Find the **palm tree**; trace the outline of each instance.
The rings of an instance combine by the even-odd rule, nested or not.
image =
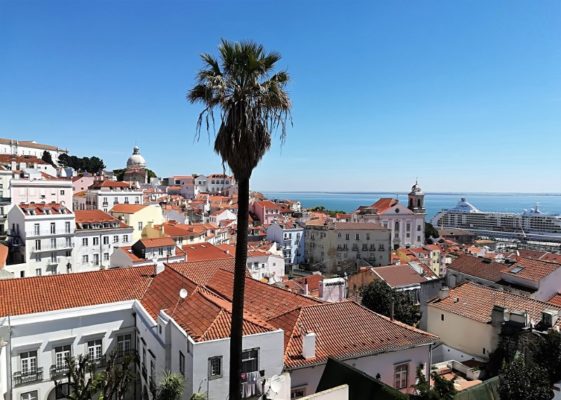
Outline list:
[[[273,72],[275,65],[281,58],[280,54],[273,52],[267,53],[262,46],[252,42],[236,43],[222,40],[219,49],[220,60],[207,53],[201,55],[204,65],[197,76],[197,83],[188,93],[187,98],[191,103],[200,102],[205,107],[199,115],[197,126],[197,139],[204,121],[208,133],[214,124],[214,111],[218,109],[220,117],[220,126],[215,139],[214,149],[229,166],[238,184],[238,200],[237,233],[231,330],[229,399],[239,399],[241,395],[241,364],[245,274],[246,270],[249,202],[249,183],[252,172],[271,145],[271,133],[279,127],[281,142],[286,136],[286,122],[290,115],[291,103],[285,88],[289,78],[285,71]]]
[[[158,388],[156,400],[180,400],[182,396],[184,388],[184,381],[183,376],[166,371],[163,377]]]

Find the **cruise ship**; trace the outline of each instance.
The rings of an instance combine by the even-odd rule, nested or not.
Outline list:
[[[561,215],[549,215],[542,213],[537,204],[533,209],[527,210],[520,214],[514,213],[487,212],[481,211],[468,202],[465,198],[461,198],[459,202],[454,208],[441,211],[434,216],[431,222],[437,229],[444,228],[458,228],[467,230],[479,236],[525,241],[548,242],[561,243]]]

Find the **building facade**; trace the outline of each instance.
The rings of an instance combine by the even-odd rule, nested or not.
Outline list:
[[[278,222],[276,221],[267,227],[267,239],[276,243],[282,248],[284,259],[286,265],[295,265],[303,263],[305,258],[305,241],[304,228],[298,224],[292,221],[286,221]]]

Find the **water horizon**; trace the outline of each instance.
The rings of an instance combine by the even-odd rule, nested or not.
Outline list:
[[[472,204],[481,211],[521,213],[538,205],[541,211],[546,214],[556,215],[561,214],[561,193],[517,193],[513,192],[505,193],[483,192],[425,192],[425,204],[428,222],[438,212],[444,209],[449,209],[455,206],[461,198],[465,198]],[[352,212],[360,206],[370,205],[382,197],[397,197],[402,204],[407,204],[407,192],[392,192],[388,191],[366,192],[304,191],[261,191],[268,199],[287,199],[300,201],[303,207],[308,208],[322,206],[330,210],[338,210],[346,212]]]

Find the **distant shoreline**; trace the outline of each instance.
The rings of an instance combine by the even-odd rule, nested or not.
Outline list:
[[[258,190],[256,192],[273,194],[277,193],[282,194],[357,194],[361,195],[370,194],[408,195],[408,192],[392,191],[317,191],[287,191],[275,190],[271,191],[267,190]],[[513,192],[425,192],[425,195],[456,195],[460,196],[464,195],[469,196],[469,195],[488,196],[557,196],[561,197],[561,193],[535,193]]]

